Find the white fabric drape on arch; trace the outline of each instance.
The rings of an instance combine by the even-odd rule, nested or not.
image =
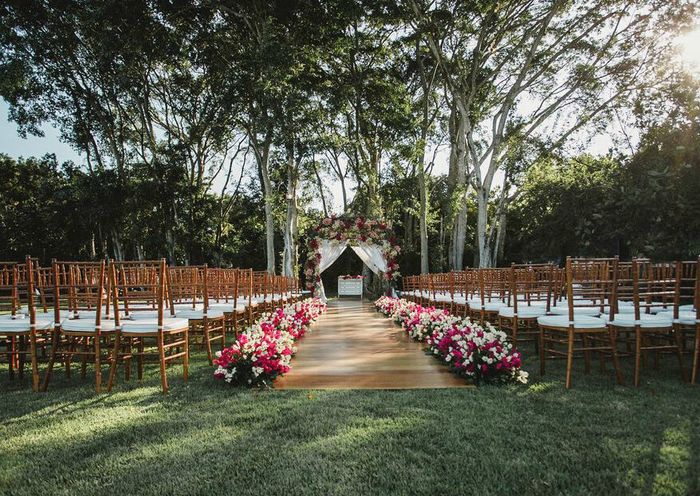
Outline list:
[[[383,255],[380,247],[374,244],[360,243],[359,245],[351,247],[363,262],[376,274],[387,271],[387,262]],[[336,261],[347,248],[349,241],[321,240],[319,245],[318,252],[321,257],[319,264],[319,274],[322,273]],[[323,302],[327,301],[322,279],[319,285],[319,297]]]
[[[372,244],[361,243],[360,245],[351,247],[364,263],[376,274],[387,271],[387,264],[385,259],[379,246]]]

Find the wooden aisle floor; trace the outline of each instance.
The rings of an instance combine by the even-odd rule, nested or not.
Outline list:
[[[293,358],[291,372],[276,381],[276,388],[283,389],[402,389],[470,387],[437,360],[423,351],[423,345],[409,340],[400,327],[374,310],[371,303],[354,299],[330,300],[327,311],[313,326],[311,332],[297,342],[297,355]]]

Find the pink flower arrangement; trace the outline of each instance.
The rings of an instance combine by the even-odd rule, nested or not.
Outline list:
[[[343,275],[339,278],[346,280],[362,279],[365,277],[361,275]]]
[[[388,297],[381,297],[374,303],[379,312],[396,320],[412,339],[427,343],[429,350],[452,368],[454,372],[476,383],[505,383],[516,382],[527,383],[528,373],[521,370],[522,360],[521,355],[508,340],[505,333],[488,324],[481,326],[468,319],[452,315],[448,311],[422,306],[406,300]]]
[[[311,232],[308,244],[308,255],[304,270],[307,289],[314,290],[320,282],[320,240],[331,240],[339,242],[348,242],[352,243],[358,241],[364,243],[379,245],[387,262],[387,270],[383,276],[390,281],[400,277],[399,266],[397,259],[400,252],[400,247],[388,224],[384,222],[359,216],[355,218],[339,217],[333,215],[323,219]]]
[[[234,385],[243,385],[260,387],[269,386],[275,378],[289,372],[291,359],[296,350],[294,342],[307,332],[311,324],[325,311],[326,305],[317,299],[308,299],[298,303],[287,305],[263,316],[253,325],[238,335],[233,345],[218,352],[214,362],[217,367],[213,377]]]

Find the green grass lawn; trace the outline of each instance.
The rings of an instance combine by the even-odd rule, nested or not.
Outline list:
[[[106,494],[113,495],[132,494],[454,494],[511,495],[550,494],[700,494],[700,388],[682,384],[674,361],[665,360],[659,373],[645,368],[643,387],[617,387],[611,376],[596,371],[585,377],[578,363],[573,391],[563,390],[563,363],[550,365],[547,377],[539,378],[535,361],[525,363],[533,381],[526,387],[486,387],[464,390],[369,391],[256,391],[232,389],[213,380],[202,355],[196,355],[188,384],[177,377],[178,367],[171,369],[171,394],[165,397],[160,392],[156,366],[142,384],[119,382],[112,394],[95,395],[90,379],[65,381],[61,368],[48,394],[32,394],[27,382],[9,381],[5,365],[0,373],[0,494]]]

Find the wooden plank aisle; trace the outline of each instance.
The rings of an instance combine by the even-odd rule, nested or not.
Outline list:
[[[312,331],[297,343],[298,352],[293,361],[290,373],[276,381],[276,388],[283,389],[401,389],[469,387],[464,380],[457,377],[436,359],[424,353],[422,344],[410,341],[398,325],[374,311],[371,303],[362,302],[357,299],[330,300],[327,312],[313,327]]]

